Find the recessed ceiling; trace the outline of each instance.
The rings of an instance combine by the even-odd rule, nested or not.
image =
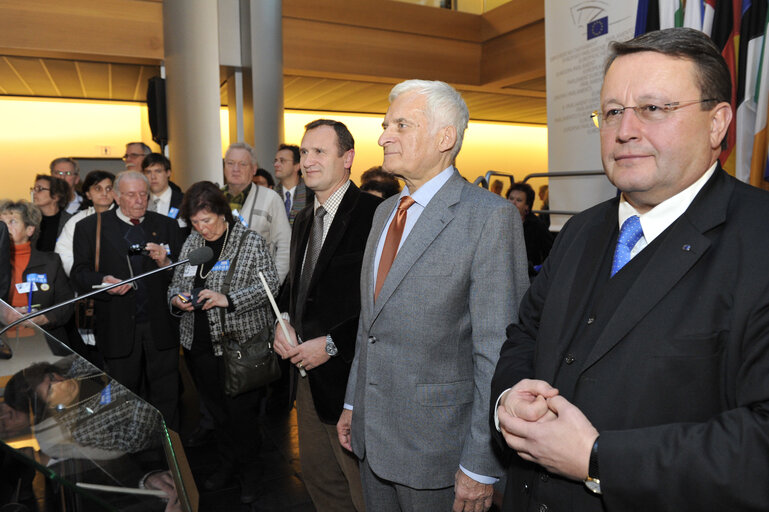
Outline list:
[[[0,56],[0,95],[142,102],[146,100],[147,80],[160,74],[159,66],[11,56]],[[331,78],[285,75],[284,80],[284,108],[296,110],[332,111],[351,113],[384,114],[388,106],[387,97],[393,83],[347,80]],[[500,122],[546,124],[545,82],[543,78],[516,84],[514,89],[491,92],[472,90],[461,90],[470,111],[471,119]],[[226,105],[226,93],[222,91],[222,104]],[[530,90],[537,94],[525,94]]]

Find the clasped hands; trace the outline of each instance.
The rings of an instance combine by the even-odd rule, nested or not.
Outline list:
[[[500,429],[507,444],[525,460],[536,463],[552,473],[576,480],[584,480],[588,475],[588,468],[591,449],[598,435],[597,431],[580,409],[558,394],[558,390],[545,381],[524,379],[504,393],[497,409]]]
[[[280,327],[276,327],[275,331],[274,346],[275,351],[284,359],[290,359],[290,362],[298,367],[309,371],[327,362],[330,358],[325,349],[327,337],[323,336],[307,340],[300,344],[298,342],[295,330],[288,322],[285,323],[291,339],[290,344],[286,339]]]

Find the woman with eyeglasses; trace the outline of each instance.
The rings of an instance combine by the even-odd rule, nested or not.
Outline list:
[[[63,179],[38,173],[34,186],[30,188],[33,203],[39,208],[42,214],[42,219],[39,227],[36,248],[41,251],[54,251],[56,240],[66,223],[72,215],[65,211],[68,202],[69,192],[69,185]]]
[[[80,220],[95,213],[100,213],[110,210],[114,204],[114,198],[112,192],[115,175],[105,170],[95,170],[88,173],[83,183],[82,189],[85,196],[83,203],[84,209],[80,210],[67,221],[56,241],[55,252],[59,254],[65,272],[69,276],[74,261],[73,246],[75,227]]]
[[[9,323],[30,312],[42,309],[67,300],[75,295],[62,266],[59,256],[52,252],[39,251],[35,246],[36,234],[43,215],[37,207],[24,200],[15,202],[7,200],[0,203],[0,217],[8,229],[11,242],[11,283],[8,293],[8,303],[14,308],[12,318],[3,318],[4,322]],[[66,344],[68,340],[64,326],[71,316],[74,308],[70,305],[31,319],[35,323],[45,327],[50,334]],[[62,349],[56,343],[48,343],[54,354],[68,354],[69,351]]]

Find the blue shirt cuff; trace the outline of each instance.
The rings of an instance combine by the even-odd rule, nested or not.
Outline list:
[[[499,480],[498,478],[481,475],[474,473],[470,471],[465,468],[460,464],[459,469],[469,477],[474,480],[482,484],[490,485],[495,483]]]

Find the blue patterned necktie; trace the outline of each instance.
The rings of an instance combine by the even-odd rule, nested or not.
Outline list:
[[[614,255],[611,272],[611,278],[630,261],[632,249],[643,235],[643,231],[640,222],[639,216],[635,215],[628,218],[622,225],[617,242]]]
[[[287,191],[285,194],[285,202],[284,202],[287,215],[290,213],[291,207],[291,193]]]

